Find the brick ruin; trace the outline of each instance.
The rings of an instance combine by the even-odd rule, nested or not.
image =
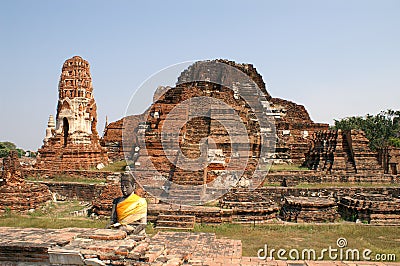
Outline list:
[[[394,262],[351,261],[336,261],[296,260],[279,260],[267,258],[257,258],[256,253],[251,257],[242,256],[242,242],[224,237],[220,238],[211,233],[167,232],[158,232],[155,236],[146,238],[133,235],[126,235],[121,232],[103,229],[67,228],[63,229],[11,228],[0,228],[0,253],[0,265],[28,265],[32,266],[69,265],[126,265],[147,266],[210,265],[221,266],[225,265],[258,266],[270,266],[313,265],[318,266],[335,264],[343,266],[364,265],[379,265],[386,266],[399,264]],[[309,255],[307,258],[312,259]]]
[[[273,97],[267,92],[265,82],[252,64],[241,64],[231,61],[218,59],[210,62],[217,62],[231,66],[245,73],[258,87],[263,92],[263,96],[269,102],[269,115],[275,118],[276,135],[277,139],[274,163],[281,164],[301,164],[304,160],[304,156],[309,147],[310,138],[315,132],[329,129],[329,124],[314,123],[311,119],[305,107],[289,101]],[[229,87],[235,89],[235,81],[237,81],[237,75],[233,72],[226,73],[218,77],[218,71],[209,71],[208,65],[201,61],[195,63],[187,69],[182,72],[177,81],[177,86],[174,90],[184,86],[188,81],[199,80],[217,80],[219,84],[233,84]],[[124,159],[122,148],[122,134],[124,122],[130,123],[130,127],[136,125],[136,131],[138,130],[140,122],[145,123],[146,114],[135,116],[130,116],[129,119],[125,118],[107,125],[102,142],[104,146],[108,147],[112,152],[113,160]],[[157,99],[161,95],[166,88],[161,87],[156,90],[154,98]],[[225,99],[234,98],[234,94],[227,94]],[[186,90],[180,88],[181,93],[186,93]],[[153,104],[153,109],[157,109],[156,104]],[[197,96],[192,93],[191,96]]]
[[[321,171],[269,174],[265,182],[281,182],[285,178],[290,187],[301,182],[375,182],[380,183],[397,182],[398,178],[384,174],[376,159],[376,154],[370,151],[364,133],[360,131],[327,131],[329,125],[314,123],[304,107],[295,103],[270,96],[261,76],[252,65],[223,60],[216,61],[234,67],[250,77],[254,84],[236,84],[235,74],[224,73],[218,76],[218,71],[210,71],[211,76],[205,77],[204,73],[208,66],[199,61],[181,73],[174,88],[159,87],[154,96],[154,103],[144,114],[127,117],[107,125],[100,147],[96,129],[97,116],[88,62],[79,57],[75,57],[64,62],[59,87],[59,99],[56,119],[50,116],[43,147],[39,150],[40,154],[36,168],[41,171],[62,171],[67,172],[75,169],[92,167],[101,162],[105,163],[107,158],[106,151],[112,160],[118,160],[128,156],[134,162],[131,166],[138,173],[142,172],[146,175],[153,175],[148,170],[150,166],[163,175],[166,179],[182,185],[203,185],[209,183],[226,170],[229,157],[233,157],[226,130],[218,120],[227,115],[230,111],[221,107],[211,111],[219,115],[217,120],[204,117],[191,117],[190,105],[178,113],[186,123],[179,133],[180,146],[184,154],[190,158],[200,157],[201,151],[199,144],[202,138],[211,137],[215,142],[207,155],[210,163],[204,170],[191,171],[174,166],[168,158],[176,156],[173,151],[168,154],[163,150],[161,129],[166,118],[177,105],[193,97],[208,96],[228,103],[246,124],[246,131],[250,137],[250,159],[245,169],[244,175],[251,175],[256,163],[255,158],[259,157],[260,134],[263,130],[254,118],[254,112],[246,106],[239,91],[243,94],[255,84],[259,87],[264,97],[269,103],[269,110],[263,110],[275,118],[276,132],[276,152],[273,157],[274,163],[299,163],[307,154],[307,165],[312,169]],[[228,220],[259,221],[270,220],[276,216],[281,204],[280,199],[268,199],[255,192],[252,197],[246,199],[247,193],[237,192],[239,194],[229,194],[220,201],[218,207],[231,210]],[[120,194],[118,182],[110,176],[109,180],[103,190],[92,200],[98,215],[109,215],[111,200]],[[184,197],[195,201],[199,200],[189,188],[172,197]],[[125,155],[123,151],[122,133],[125,129],[131,134],[130,143],[125,144]],[[396,150],[392,149],[390,154],[391,162],[398,160]],[[211,211],[210,217],[226,217],[218,212]],[[160,212],[161,216],[180,213],[172,211],[168,214]],[[207,78],[211,81],[192,81]],[[221,84],[228,84],[232,90]],[[199,210],[195,216],[201,216]]]
[[[387,173],[393,174],[394,175],[398,175],[400,171],[400,148],[390,147],[389,150],[389,156],[388,160]]]
[[[316,171],[285,173],[269,173],[265,183],[285,180],[291,187],[301,182],[311,183],[330,182],[362,182],[385,183],[398,182],[398,177],[385,175],[377,160],[377,154],[369,149],[367,139],[362,131],[330,131],[328,124],[314,123],[304,106],[285,100],[271,97],[261,76],[251,64],[240,64],[225,60],[214,60],[238,69],[247,75],[259,87],[269,104],[268,115],[274,118],[276,130],[276,150],[272,158],[275,164],[303,164]],[[133,141],[126,146],[128,155],[135,159],[133,166],[138,171],[154,166],[154,171],[161,172],[165,178],[179,184],[188,185],[201,185],[211,181],[224,169],[222,164],[211,164],[203,171],[186,171],[175,166],[168,160],[161,143],[161,129],[168,114],[177,104],[191,97],[210,95],[228,102],[238,113],[246,114],[240,117],[247,123],[252,121],[251,114],[237,98],[235,87],[235,75],[231,73],[220,73],[203,62],[197,62],[181,73],[174,88],[159,87],[154,95],[154,104],[141,116],[130,116],[108,125],[102,140],[105,146],[112,148],[114,159],[123,159],[122,142],[122,132],[126,126],[133,135]],[[231,216],[232,221],[261,222],[273,219],[281,208],[286,213],[285,217],[291,221],[294,216],[290,213],[296,213],[298,221],[334,221],[338,219],[337,206],[338,197],[333,201],[321,198],[305,198],[300,201],[289,199],[283,202],[278,199],[266,199],[253,191],[241,192],[236,191],[223,196],[218,206],[232,211]],[[181,110],[182,120],[189,121],[182,129],[180,136],[180,145],[184,153],[190,157],[198,157],[201,151],[195,144],[205,137],[212,136],[216,142],[216,146],[226,158],[230,156],[228,143],[225,139],[226,133],[220,125],[210,119],[189,119],[190,110]],[[184,189],[176,196],[198,200],[190,189]],[[258,141],[256,137],[251,140],[251,144],[257,147]],[[231,90],[218,84],[229,84],[235,89]],[[253,130],[261,132],[256,126],[249,127]],[[398,157],[391,155],[393,162]],[[257,148],[252,153],[257,156]],[[178,216],[183,212],[175,211]],[[218,218],[218,213],[211,215]],[[142,152],[145,146],[146,153]],[[154,174],[147,172],[148,176]],[[282,197],[288,196],[282,193]]]
[[[369,142],[363,131],[356,130],[346,131],[339,130],[337,131],[332,130],[330,131],[322,131],[316,132],[313,136],[311,145],[309,151],[306,155],[306,159],[304,165],[313,170],[325,171],[326,173],[338,172],[350,174],[383,174],[383,169],[379,164],[377,158],[377,153],[372,152],[368,146]]]
[[[111,175],[107,177],[107,181],[100,194],[92,199],[92,212],[99,216],[110,216],[112,209],[113,203],[113,199],[123,196],[120,187],[120,175]]]
[[[354,222],[356,221],[365,222],[371,224],[400,224],[400,199],[394,197],[390,194],[364,193],[356,193],[355,195],[342,197],[339,203],[339,210],[343,218]]]
[[[129,116],[107,125],[101,143],[108,148],[110,159],[115,160],[127,159],[131,161],[130,165],[139,179],[150,178],[159,175],[174,184],[185,185],[199,185],[208,184],[227,171],[227,164],[237,157],[244,157],[239,151],[231,153],[231,149],[236,149],[230,145],[229,135],[223,122],[231,123],[227,117],[232,112],[238,114],[244,125],[249,138],[250,155],[248,164],[245,168],[243,178],[251,176],[257,166],[257,160],[269,160],[279,164],[300,164],[303,160],[309,144],[311,135],[318,131],[327,129],[329,125],[314,123],[311,119],[305,108],[292,102],[276,98],[272,98],[267,91],[265,84],[261,76],[251,64],[240,64],[226,60],[214,60],[197,62],[181,73],[175,87],[159,87],[154,95],[154,101],[150,108],[143,114]],[[208,148],[208,168],[193,171],[176,167],[175,162],[179,160],[177,149],[170,148],[165,153],[162,141],[162,131],[165,120],[178,104],[180,108],[176,118],[187,122],[181,129],[177,137],[184,156],[192,159],[199,158],[201,152],[199,142],[205,138],[212,138],[214,146]],[[260,126],[255,113],[248,106],[249,102],[242,99],[248,94],[255,98],[249,103],[264,106],[261,112],[270,119],[274,119],[276,133],[270,143],[275,149],[268,154],[260,155],[261,135],[268,131],[267,127]],[[191,98],[202,97],[208,97],[225,102],[232,109],[225,108],[209,109],[216,119],[208,117],[197,117],[199,111],[192,107]],[[188,190],[181,193],[187,200],[198,201],[193,191]],[[210,63],[217,63],[234,67],[222,72]],[[258,98],[252,91],[256,86],[260,89],[262,98]],[[233,69],[244,75],[248,80],[244,81]],[[122,139],[123,132],[128,132],[129,137]],[[184,101],[189,102],[185,108],[180,107]],[[122,143],[128,139],[131,143]],[[211,103],[203,103],[210,107]],[[239,142],[237,146],[245,146]],[[155,194],[164,192],[158,190]],[[160,182],[159,187],[165,186]],[[171,193],[170,198],[176,197]]]
[[[261,223],[272,220],[278,217],[279,209],[280,211],[279,201],[276,201],[270,197],[258,193],[250,194],[246,190],[236,189],[230,192],[222,197],[219,201],[219,206],[224,209],[232,210],[232,222],[241,223]]]
[[[400,167],[399,169],[400,163],[400,148],[390,146],[380,150],[378,150],[378,160],[380,164],[383,168],[385,173],[390,174],[397,175],[400,171]]]
[[[323,130],[327,130],[330,126],[327,124],[313,122],[304,106],[285,100],[277,98],[271,98],[270,103],[270,107],[274,115],[277,134],[276,157],[274,163],[279,164],[294,164],[299,165],[304,162],[304,157],[308,150],[311,136],[316,132]]]
[[[280,218],[285,221],[298,222],[334,222],[340,217],[353,221],[358,220],[373,224],[399,224],[400,197],[398,187],[379,187],[379,183],[399,183],[397,168],[400,161],[400,149],[389,149],[382,157],[380,163],[376,159],[377,155],[369,150],[365,134],[360,131],[328,131],[328,124],[313,123],[304,106],[269,96],[261,76],[252,65],[223,60],[217,60],[238,69],[250,77],[263,93],[269,104],[269,114],[275,118],[277,140],[274,162],[280,164],[301,164],[306,154],[306,165],[317,171],[272,173],[267,176],[267,182],[280,182],[285,178],[289,187],[261,187],[254,190],[243,188],[234,188],[222,197],[214,207],[165,204],[156,201],[149,205],[148,219],[158,227],[193,229],[195,223],[263,223]],[[107,156],[114,161],[131,156],[135,170],[146,170],[150,164],[170,180],[180,184],[201,185],[211,182],[224,171],[227,160],[232,154],[226,138],[227,132],[217,120],[203,118],[190,118],[190,110],[180,110],[186,122],[180,133],[180,145],[186,156],[196,158],[201,154],[198,144],[202,138],[212,136],[215,141],[213,151],[206,156],[212,157],[212,163],[203,171],[189,171],[175,167],[168,160],[161,144],[161,128],[166,117],[177,104],[195,96],[210,96],[228,102],[246,123],[246,131],[250,134],[251,158],[259,156],[260,133],[264,130],[256,122],[254,115],[235,92],[222,85],[204,81],[191,81],[198,78],[202,65],[197,63],[183,72],[174,88],[161,87],[156,91],[154,104],[143,114],[127,117],[107,125],[103,138],[99,140],[96,129],[96,106],[93,96],[88,62],[79,57],[75,57],[64,62],[59,88],[59,99],[56,119],[50,116],[43,146],[35,170],[41,171],[70,173],[74,170],[91,168],[100,163],[107,163]],[[56,230],[2,228],[1,233],[0,261],[24,261],[33,265],[74,264],[100,265],[104,263],[144,265],[174,265],[209,262],[224,265],[227,261],[233,264],[244,262],[252,265],[265,263],[241,256],[241,244],[237,241],[223,239],[219,240],[210,234],[170,233],[159,233],[152,239],[134,236],[128,236],[121,232],[106,230],[72,228]],[[5,159],[0,181],[0,213],[7,210],[23,212],[36,208],[52,198],[49,188],[68,198],[92,201],[94,212],[101,216],[109,216],[112,199],[121,195],[117,175],[108,173],[106,185],[58,184],[39,184],[26,183],[16,153],[11,153],[9,158]],[[317,189],[303,189],[290,187],[305,181],[309,183],[334,182],[376,182],[376,186],[370,188],[336,187]],[[125,129],[133,134],[123,153],[122,133]],[[251,174],[255,161],[250,158],[244,174]],[[180,191],[187,197],[191,197],[192,190]],[[219,254],[221,245],[228,246],[223,255]],[[151,198],[139,188],[138,194]],[[235,82],[228,74],[226,82]],[[218,108],[220,113],[225,115],[228,111]],[[77,171],[77,175],[85,175],[85,171]]]
[[[27,265],[36,266],[65,265],[122,265],[153,266],[204,265],[266,265],[264,261],[256,258],[242,257],[242,244],[240,240],[233,240],[225,238],[217,238],[215,234],[207,233],[173,232],[160,232],[152,237],[133,235],[127,235],[124,231],[105,229],[72,228],[58,229],[19,228],[2,227],[0,231],[0,265]]]
[[[10,151],[9,157],[3,159],[3,169],[0,181],[0,214],[8,211],[15,212],[23,212],[40,207],[40,205],[53,198],[47,186],[39,184],[30,184],[25,181],[22,176],[22,168],[19,161],[17,151]]]
[[[217,85],[205,82],[195,82],[182,84],[170,90],[157,101],[153,105],[150,109],[150,115],[145,126],[148,128],[143,131],[139,130],[138,135],[142,134],[146,146],[147,154],[151,158],[151,162],[161,174],[167,176],[168,180],[172,181],[179,184],[190,185],[200,185],[211,182],[219,174],[226,169],[225,165],[229,163],[229,159],[231,151],[231,147],[228,133],[220,120],[232,110],[218,107],[214,109],[213,103],[203,103],[210,106],[204,108],[210,108],[213,118],[203,117],[197,117],[197,108],[191,109],[192,101],[185,105],[179,105],[182,113],[178,114],[178,120],[184,121],[188,121],[184,126],[179,133],[180,142],[179,144],[184,155],[189,158],[199,158],[202,152],[199,147],[200,141],[204,138],[211,137],[214,141],[215,147],[209,145],[208,154],[209,158],[212,157],[212,161],[204,171],[203,169],[195,171],[187,170],[174,166],[169,160],[161,142],[161,134],[164,133],[163,128],[163,124],[172,109],[183,101],[191,101],[190,98],[195,97],[208,96],[222,101],[228,99],[233,99],[233,91],[227,88]],[[261,141],[258,135],[261,132],[259,126],[250,118],[253,114],[247,109],[243,107],[245,102],[237,100],[239,102],[228,102],[247,124],[246,131],[250,139],[250,154],[256,158],[260,156],[259,147]],[[135,162],[135,170],[147,169],[148,159],[139,152],[139,156]],[[254,166],[257,160],[250,159],[245,171],[249,172],[254,171]],[[178,151],[173,149],[167,152],[176,153],[167,155],[178,159]],[[246,156],[244,152],[238,148],[237,150],[238,156]],[[169,134],[174,134],[175,128],[174,126]],[[142,149],[142,143],[138,143],[138,147]],[[236,145],[244,145],[247,143],[243,142]],[[226,124],[231,121],[225,120]]]
[[[92,81],[88,62],[77,55],[72,58],[67,60],[63,65],[58,89],[59,95],[57,110],[56,121],[50,115],[43,146],[38,150],[39,154],[35,167],[41,169],[57,170],[76,169],[87,169],[95,167],[99,164],[108,164],[107,150],[100,145],[99,138],[96,127],[97,125],[97,108],[93,93]]]
[[[344,197],[354,198],[358,194],[383,195],[380,200],[383,207],[390,204],[391,208],[383,208],[387,223],[395,221],[389,217],[398,217],[400,193],[398,186],[389,187],[385,186],[389,181],[385,180],[384,185],[378,183],[370,187],[339,187],[335,186],[320,188],[274,187],[262,187],[252,190],[245,188],[233,188],[211,206],[188,206],[162,203],[139,189],[134,192],[148,199],[148,221],[153,222],[156,227],[168,225],[172,227],[182,228],[182,224],[189,224],[182,219],[192,219],[192,226],[196,223],[209,223],[213,224],[226,223],[266,223],[274,221],[278,218],[287,219],[293,222],[322,222],[335,221],[330,219]],[[92,202],[92,212],[101,217],[107,217],[111,214],[112,200],[121,195],[118,175],[110,174],[107,178],[107,184],[92,184],[66,183],[42,182],[50,189],[53,194],[57,193],[62,198],[69,200],[80,200]],[[283,208],[294,212],[304,206],[302,215],[309,217],[305,219],[294,219],[295,215],[284,217],[278,215],[283,212]],[[284,208],[285,198],[293,198],[306,199],[300,201],[297,208]],[[368,214],[370,205],[366,204],[356,204],[352,206],[362,206],[364,212]],[[350,216],[341,210],[339,214],[345,219]],[[317,202],[320,206],[312,206],[313,202]],[[318,183],[322,182],[314,179],[310,181]],[[324,205],[319,203],[325,201],[329,203]],[[377,223],[376,219],[370,223]],[[326,217],[325,212],[331,215]],[[394,182],[399,183],[400,178]],[[374,213],[373,209],[370,213]]]
[[[286,196],[282,205],[280,215],[284,221],[295,222],[334,222],[338,220],[340,216],[337,211],[337,205],[335,201],[331,199],[322,197],[302,197]]]

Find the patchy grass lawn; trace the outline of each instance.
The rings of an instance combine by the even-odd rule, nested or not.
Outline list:
[[[28,181],[35,182],[41,181],[46,182],[54,182],[73,183],[96,184],[104,184],[106,180],[105,179],[81,177],[65,175],[57,175],[55,176],[50,178],[36,177],[29,176],[25,179]]]
[[[297,188],[319,188],[340,187],[364,187],[368,188],[373,187],[400,187],[400,183],[372,183],[362,182],[358,183],[340,182],[329,182],[325,183],[300,183],[294,187]]]
[[[292,249],[296,249],[301,252],[304,249],[315,249],[317,258],[319,258],[322,249],[329,249],[329,245],[334,249],[338,249],[337,242],[338,238],[345,238],[347,241],[347,246],[343,248],[344,252],[348,249],[359,249],[361,259],[363,250],[368,249],[372,251],[371,258],[377,254],[394,254],[396,261],[400,261],[400,227],[390,226],[375,226],[344,223],[339,224],[280,224],[258,225],[254,226],[235,224],[207,225],[196,225],[193,232],[202,232],[215,233],[219,238],[223,237],[240,240],[242,241],[243,256],[247,256],[256,257],[258,250],[268,246],[268,252],[275,248],[274,258],[278,259],[276,255],[277,250],[284,249],[288,252]],[[159,231],[150,224],[146,227],[146,231],[150,236],[155,234]],[[330,260],[326,252],[324,259]]]
[[[107,220],[94,219],[83,216],[79,217],[73,216],[72,212],[84,209],[87,206],[77,201],[68,201],[64,202],[51,202],[47,203],[41,208],[31,213],[22,215],[23,214],[15,214],[11,212],[8,212],[0,216],[0,226],[7,227],[22,227],[45,228],[50,228],[57,229],[69,227],[90,228],[104,228],[108,222]]]
[[[124,160],[120,161],[119,161],[112,163],[111,163],[107,165],[99,171],[121,172],[124,172],[125,170],[126,165],[127,167],[127,162]]]
[[[301,165],[297,165],[293,164],[292,165],[284,164],[273,164],[269,170],[270,172],[274,172],[291,171],[310,171],[309,169],[305,167],[301,167]]]
[[[267,244],[269,249],[273,248],[277,250],[281,248],[288,250],[295,248],[299,250],[306,249],[314,249],[319,252],[324,248],[338,248],[336,242],[338,238],[342,237],[346,238],[348,244],[346,248],[361,250],[368,249],[372,250],[373,254],[381,253],[388,254],[395,254],[398,262],[400,259],[400,227],[396,226],[376,226],[353,224],[344,223],[340,224],[277,224],[249,226],[234,224],[226,224],[213,226],[207,225],[196,225],[195,232],[210,232],[214,233],[219,237],[224,237],[241,240],[243,245],[243,256],[257,256],[257,251],[262,248]]]

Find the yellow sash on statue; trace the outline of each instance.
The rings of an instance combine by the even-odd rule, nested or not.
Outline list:
[[[147,203],[145,199],[133,193],[130,196],[121,202],[117,204],[117,212],[118,222],[123,225],[126,225],[132,223],[141,219],[142,218],[146,217],[147,213]]]

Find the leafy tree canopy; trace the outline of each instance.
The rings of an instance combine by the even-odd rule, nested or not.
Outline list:
[[[375,151],[389,146],[393,146],[400,147],[400,111],[386,110],[388,111],[383,111],[376,115],[367,115],[363,117],[359,116],[349,117],[339,120],[334,120],[335,124],[334,128],[344,130],[363,130],[370,142],[369,145],[371,149]]]
[[[24,150],[17,148],[17,147],[14,143],[6,141],[7,142],[0,142],[0,158],[8,157],[10,150],[17,150],[19,157],[20,157],[25,154]]]

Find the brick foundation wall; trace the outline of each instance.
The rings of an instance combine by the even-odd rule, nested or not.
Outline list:
[[[283,172],[269,173],[266,177],[264,184],[268,185],[268,183],[281,183],[285,179],[288,186],[294,186],[300,183],[330,183],[334,182],[357,183],[376,183],[378,187],[380,183],[400,183],[400,175],[378,174],[331,174],[321,173],[310,171],[289,171]]]
[[[107,176],[113,175],[114,173],[113,172],[103,171],[98,171],[76,170],[57,170],[37,169],[24,169],[22,174],[24,178],[29,177],[39,177],[52,179],[50,178],[61,175],[64,175],[72,177],[78,177],[96,179],[102,179],[105,181]]]
[[[400,195],[400,188],[386,187],[377,187],[359,188],[351,187],[353,188],[343,187],[319,188],[296,188],[274,187],[263,187],[255,190],[241,189],[233,189],[228,193],[221,198],[221,202],[228,201],[230,202],[235,201],[241,202],[242,201],[250,201],[255,198],[269,199],[279,204],[281,201],[283,196],[297,196],[295,197],[304,196],[311,196],[319,197],[317,196],[330,197],[334,198],[338,200],[345,196],[351,196],[357,193],[373,193],[390,195],[391,194],[394,198],[398,198]]]
[[[59,196],[64,197],[68,200],[75,200],[91,202],[94,198],[98,196],[104,188],[105,185],[99,184],[91,184],[71,183],[49,182],[39,182],[42,184],[47,186],[52,193],[57,193]]]

